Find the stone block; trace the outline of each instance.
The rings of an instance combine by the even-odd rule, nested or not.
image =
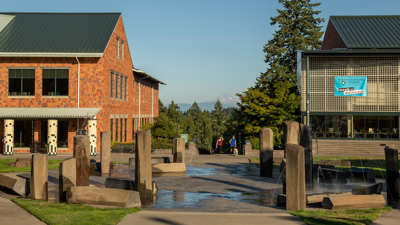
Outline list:
[[[295,144],[289,144],[285,147],[287,147],[286,169],[286,195],[287,199],[286,206],[287,211],[305,210],[306,206],[305,181],[305,166],[304,149],[302,146]]]
[[[48,199],[48,155],[46,154],[32,154],[32,162],[30,180],[30,198],[36,200],[40,200],[47,201]]]
[[[294,121],[290,121],[282,123],[284,134],[284,149],[285,151],[284,156],[286,159],[287,149],[287,145],[290,144],[299,144],[299,123]]]
[[[152,187],[153,195],[156,195],[158,191],[158,189],[157,185],[155,181],[152,182]]]
[[[282,159],[279,169],[279,170],[282,174],[282,180],[283,190],[283,194],[286,195],[286,159]]]
[[[23,158],[17,158],[16,162],[9,162],[9,167],[31,167],[31,159]]]
[[[101,164],[101,169],[102,173],[108,173],[111,159],[111,131],[104,131],[102,132],[101,133],[101,146],[100,159],[102,163]]]
[[[312,189],[313,185],[313,164],[312,143],[312,139],[311,128],[308,126],[304,124],[300,124],[300,144],[303,148],[304,146],[305,156],[305,174],[306,186],[308,189]]]
[[[272,129],[268,128],[265,128],[260,131],[260,176],[263,177],[268,177],[272,178],[273,176],[273,133]]]
[[[352,192],[346,192],[342,193],[325,193],[315,194],[307,195],[306,197],[306,201],[307,205],[308,205],[322,204],[324,198],[327,197],[347,196],[353,195]]]
[[[83,204],[102,205],[122,207],[128,208],[133,207],[141,207],[141,203],[139,193],[135,191],[131,191],[118,189],[102,188],[86,186],[75,186],[73,187],[69,187],[67,193],[67,202],[75,204]]]
[[[189,151],[191,155],[198,155],[199,153],[198,152],[197,145],[193,143],[194,144],[190,143],[189,146]]]
[[[59,171],[59,202],[66,202],[66,196],[68,187],[71,187],[76,185],[76,158],[71,158],[63,160],[60,164]]]
[[[375,183],[377,184],[367,185],[360,185],[356,186],[352,189],[352,193],[355,195],[366,195],[377,194],[381,194],[381,192],[383,189],[383,183]]]
[[[400,200],[400,196],[399,177],[399,173],[398,154],[399,156],[398,150],[386,147],[385,148],[386,172],[387,197],[388,202],[399,202]]]
[[[151,163],[154,164],[169,163],[170,163],[170,158],[168,157],[152,157],[151,159]]]
[[[346,172],[344,171],[337,170],[325,168],[322,168],[318,171],[317,176],[317,180],[322,183],[327,183],[346,184],[347,182],[347,178],[348,176]]]
[[[351,179],[355,182],[376,183],[375,182],[375,170],[371,169],[363,168],[350,167],[346,172],[347,172],[347,178]]]
[[[324,209],[337,210],[361,208],[385,207],[386,202],[383,196],[384,195],[351,195],[349,196],[325,197],[322,204]]]
[[[73,157],[76,158],[76,185],[79,186],[87,186],[89,185],[90,163],[90,158],[89,137],[84,135],[78,135],[74,137]]]
[[[152,192],[152,175],[151,152],[151,134],[149,130],[141,130],[136,133],[136,140],[135,163],[135,189],[140,193],[141,203],[145,204],[152,201],[153,196]]]
[[[0,173],[0,188],[22,196],[25,196],[29,194],[30,190],[30,184],[29,180],[20,177],[16,174],[4,173]]]
[[[316,164],[325,165],[337,166],[346,167],[351,167],[351,163],[350,161],[342,160],[321,160],[317,162],[316,163]]]
[[[113,188],[127,190],[134,190],[135,185],[135,181],[133,180],[117,178],[106,178],[105,185],[106,188]]]
[[[173,143],[173,161],[176,163],[184,163],[185,161],[185,139],[181,138],[174,138]]]
[[[279,194],[277,197],[277,201],[276,205],[282,207],[286,207],[286,195],[282,194]]]
[[[165,163],[161,164],[153,164],[152,167],[152,172],[155,173],[169,173],[182,172],[186,172],[186,168],[185,163]]]

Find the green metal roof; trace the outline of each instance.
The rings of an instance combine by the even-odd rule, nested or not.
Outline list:
[[[0,13],[0,15],[8,15],[15,16],[4,28],[0,33],[0,56],[58,56],[62,57],[69,56],[86,56],[101,57],[109,41],[119,19],[121,15],[120,13]]]
[[[347,46],[347,48],[400,48],[400,16],[332,16],[331,15],[330,19],[341,37]]]

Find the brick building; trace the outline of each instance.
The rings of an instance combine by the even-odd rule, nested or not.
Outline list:
[[[134,69],[121,15],[120,13],[0,13],[0,128],[0,135],[3,139],[2,150],[3,154],[10,154],[14,152],[29,152],[29,146],[34,142],[40,143],[40,149],[48,151],[52,154],[58,152],[72,152],[73,137],[81,130],[91,136],[91,146],[93,153],[100,151],[100,132],[109,130],[113,131],[112,140],[122,142],[132,142],[135,132],[142,125],[158,115],[158,86],[163,83],[142,71]]]

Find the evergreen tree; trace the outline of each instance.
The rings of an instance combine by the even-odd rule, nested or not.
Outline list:
[[[155,121],[151,129],[152,135],[152,137],[156,138],[160,138],[169,139],[172,143],[172,139],[175,138],[176,134],[176,124],[169,119],[166,114],[162,114],[155,118]]]
[[[164,105],[160,99],[159,100],[159,115],[164,114],[166,114],[168,112],[168,108],[164,106]]]
[[[209,111],[205,110],[201,116],[200,118],[201,120],[201,124],[199,128],[199,133],[200,147],[210,150],[212,147],[212,142],[213,134],[211,126],[211,115]]]
[[[193,121],[194,124],[193,129],[194,134],[197,134],[198,134],[200,128],[202,124],[202,111],[196,102],[194,102],[190,108],[189,107],[188,113],[190,113],[192,117]],[[195,135],[195,139],[197,138],[197,139],[199,138]]]
[[[184,123],[183,129],[184,127],[184,132],[186,132],[189,136],[189,140],[194,138],[194,123],[191,115],[190,112],[188,112],[185,118]]]
[[[312,50],[319,49],[321,45],[321,38],[323,34],[320,24],[324,19],[314,17],[321,12],[313,9],[322,3],[310,3],[311,0],[278,0],[284,6],[283,10],[277,9],[279,15],[275,17],[271,17],[271,25],[279,25],[279,29],[264,47],[265,57],[265,62],[269,64],[269,69],[258,78],[256,84],[243,93],[238,95],[240,100],[241,123],[246,132],[254,136],[259,132],[261,128],[268,127],[274,130],[274,146],[281,147],[280,137],[282,133],[281,123],[285,121],[292,120],[297,120],[299,115],[300,97],[296,84],[297,78],[296,74],[297,70],[297,50]]]
[[[213,138],[216,140],[223,132],[225,124],[224,123],[226,119],[224,108],[219,100],[217,100],[211,113],[212,127],[213,134]]]

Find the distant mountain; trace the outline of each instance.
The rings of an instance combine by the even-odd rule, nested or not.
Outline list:
[[[199,103],[200,102],[197,103],[202,110],[206,110],[210,111],[214,109],[214,106],[217,100],[219,99],[224,108],[233,107],[237,107],[237,104],[235,103],[239,102],[238,100],[232,97],[227,94],[223,93],[218,97],[214,99]],[[183,103],[178,103],[178,107],[179,106],[181,111],[184,112],[188,110],[191,106],[193,104]]]

